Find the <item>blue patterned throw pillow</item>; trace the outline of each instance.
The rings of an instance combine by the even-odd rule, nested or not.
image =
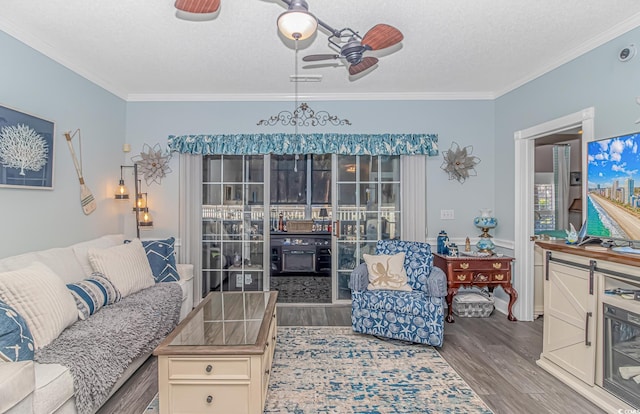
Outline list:
[[[104,306],[118,302],[121,298],[121,294],[111,281],[100,273],[93,273],[91,277],[76,283],[66,284],[75,300],[79,313],[79,317],[83,320],[95,313]]]
[[[163,282],[171,282],[181,280],[178,272],[174,252],[175,240],[174,236],[163,240],[156,240],[142,241],[142,244],[145,249],[148,260],[156,283]],[[130,240],[125,240],[124,243],[130,243]]]
[[[34,344],[32,335],[23,317],[16,312],[11,306],[0,300],[0,360],[11,362],[33,360],[34,354]]]

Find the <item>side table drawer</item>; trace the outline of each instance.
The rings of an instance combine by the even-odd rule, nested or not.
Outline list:
[[[171,384],[169,387],[169,412],[173,414],[227,413],[242,414],[249,414],[249,384],[217,384],[213,385],[201,384]]]
[[[169,358],[168,364],[169,380],[192,379],[202,380],[223,379],[250,379],[251,375],[251,369],[250,358]]]
[[[497,273],[493,273],[491,276],[491,281],[496,282],[505,282],[510,281],[510,272],[501,272]]]
[[[510,270],[510,262],[503,260],[475,260],[463,261],[457,260],[451,264],[454,271],[460,270],[461,271],[473,270],[476,271],[505,271]]]
[[[471,282],[473,279],[473,272],[468,272],[470,271],[464,272],[458,271],[454,271],[452,277],[452,282]]]

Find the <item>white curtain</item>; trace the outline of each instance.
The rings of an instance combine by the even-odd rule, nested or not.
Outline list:
[[[202,196],[202,157],[198,155],[180,154],[179,209],[179,237],[181,244],[178,254],[179,263],[192,263],[194,267],[194,296],[194,307],[202,300],[203,294],[202,269],[202,247],[201,240],[202,224],[201,220]]]
[[[570,145],[555,145],[553,148],[553,158],[554,180],[555,196],[556,218],[556,229],[569,229],[569,208],[571,200],[569,198],[570,174]]]
[[[426,179],[427,157],[420,155],[407,156],[403,155],[401,158],[401,192],[402,196],[401,200],[402,240],[425,242],[427,233],[426,190]]]

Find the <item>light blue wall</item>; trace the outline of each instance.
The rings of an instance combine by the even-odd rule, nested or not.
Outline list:
[[[494,122],[493,101],[349,101],[317,102],[307,102],[316,111],[325,110],[333,115],[351,120],[352,126],[311,128],[300,128],[299,132],[390,133],[438,133],[440,150],[449,149],[453,140],[462,146],[473,145],[473,153],[482,160],[477,167],[477,177],[472,177],[463,184],[449,180],[447,174],[441,170],[442,155],[428,159],[427,175],[428,199],[426,215],[428,219],[429,237],[435,238],[441,229],[446,229],[451,237],[475,237],[479,231],[472,225],[473,217],[477,216],[479,207],[494,208]],[[256,126],[257,122],[285,110],[291,111],[296,108],[293,102],[148,102],[127,104],[127,142],[132,145],[131,155],[138,155],[145,143],[151,146],[159,143],[165,146],[168,135],[295,132],[293,128]],[[154,229],[143,233],[141,237],[163,237],[178,233],[178,157],[174,156],[170,165],[173,171],[160,185],[152,184],[148,190],[154,216]],[[440,221],[440,209],[454,209],[455,220]],[[410,177],[422,181],[425,177]],[[132,225],[126,232],[133,231]]]
[[[0,257],[46,247],[61,246],[107,233],[124,231],[133,236],[133,218],[111,199],[120,164],[140,152],[144,143],[164,145],[169,134],[209,133],[294,132],[281,129],[258,127],[256,123],[284,109],[293,110],[293,102],[168,102],[126,103],[0,31],[2,62],[0,66],[0,103],[54,121],[56,125],[54,191],[0,189],[0,213],[3,237],[0,243]],[[624,64],[616,60],[619,48],[638,41],[640,29],[636,29],[493,101],[354,101],[308,102],[314,110],[324,110],[351,121],[354,126],[299,130],[303,132],[425,132],[439,134],[440,151],[449,149],[453,140],[462,146],[473,145],[473,154],[481,159],[477,173],[464,184],[449,180],[441,168],[442,156],[429,159],[426,180],[428,195],[427,212],[429,237],[434,237],[444,228],[452,238],[478,235],[471,223],[479,208],[493,208],[500,222],[494,234],[499,239],[512,240],[514,235],[514,132],[592,106],[596,108],[596,138],[640,129],[634,122],[640,115],[635,99],[640,93],[640,56]],[[154,184],[148,189],[157,227],[142,235],[151,238],[178,233],[178,157],[171,161],[172,172],[160,185]],[[99,201],[98,210],[87,218],[80,209],[77,178],[61,132],[82,129],[85,178]],[[440,221],[440,209],[454,209],[455,220]],[[132,144],[132,152],[125,157],[121,151],[123,142]]]
[[[54,190],[35,190],[0,188],[0,258],[28,251],[67,245],[109,233],[116,233],[122,231],[117,208],[110,195],[118,175],[122,156],[121,148],[124,141],[126,114],[125,102],[4,33],[0,31],[0,104],[55,122],[54,153]],[[81,128],[84,171],[85,180],[98,201],[98,209],[88,217],[84,215],[80,206],[79,183],[63,133]],[[78,141],[74,139],[75,148],[78,153]]]
[[[627,62],[620,62],[617,57],[620,49],[632,43],[638,44],[640,37],[640,28],[627,33],[497,99],[495,103],[496,133],[495,145],[496,163],[495,168],[496,212],[502,223],[496,230],[497,237],[509,240],[514,239],[514,205],[515,191],[514,172],[516,167],[514,163],[515,146],[514,141],[514,132],[568,115],[590,107],[595,107],[595,139],[640,130],[640,126],[634,123],[640,116],[640,105],[636,104],[636,97],[640,95],[640,55]]]

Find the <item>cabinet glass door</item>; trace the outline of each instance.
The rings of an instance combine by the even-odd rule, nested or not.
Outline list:
[[[337,269],[335,299],[340,300],[349,300],[351,295],[348,283],[351,272],[362,261],[362,254],[375,254],[375,247],[378,240],[399,238],[401,213],[400,196],[400,156],[355,156],[335,155],[334,192],[337,196],[334,205],[334,227],[335,243],[334,268]]]
[[[264,167],[264,156],[233,156],[211,155],[203,158],[202,231],[202,269],[206,290],[225,291],[259,291],[265,288],[264,270],[266,261],[264,245],[265,214]]]

